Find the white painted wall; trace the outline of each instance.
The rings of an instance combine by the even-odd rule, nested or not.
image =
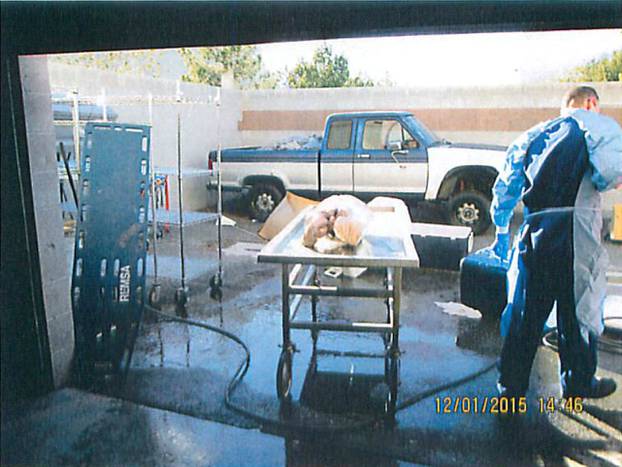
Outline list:
[[[240,117],[240,92],[234,89],[223,89],[220,94],[221,106],[217,108],[216,101],[219,89],[215,87],[180,82],[179,88],[183,100],[191,103],[158,102],[161,98],[174,99],[179,85],[175,81],[133,76],[73,66],[50,63],[49,69],[52,92],[77,91],[80,97],[96,97],[105,90],[106,100],[118,115],[117,121],[123,123],[150,124],[148,97],[150,93],[154,96],[152,116],[152,150],[155,167],[177,167],[177,115],[181,120],[181,148],[184,168],[207,169],[207,152],[216,147],[219,139],[229,145],[238,145],[241,139],[236,125]],[[185,209],[192,210],[205,209],[208,204],[208,194],[205,187],[207,177],[193,177],[184,180],[184,197]],[[171,202],[176,205],[176,181],[171,180]]]

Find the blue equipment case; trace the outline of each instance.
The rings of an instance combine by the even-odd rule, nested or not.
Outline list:
[[[144,305],[146,269],[147,214],[149,195],[149,172],[150,130],[148,126],[112,123],[88,123],[85,128],[85,137],[81,163],[81,174],[79,186],[79,215],[77,220],[72,285],[72,298],[78,369],[81,382],[88,384],[98,378],[118,372],[125,355],[128,366]]]
[[[509,263],[501,261],[498,257],[492,255],[488,249],[481,249],[463,259],[460,266],[460,294],[462,303],[481,312],[484,318],[495,319],[499,318],[507,303],[506,277]]]

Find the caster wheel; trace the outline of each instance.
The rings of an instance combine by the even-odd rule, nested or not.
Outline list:
[[[213,275],[210,279],[209,284],[211,288],[221,288],[223,283],[222,284],[222,279],[219,274],[215,274],[217,275]]]
[[[381,335],[385,346],[385,349],[390,353],[391,349],[393,341],[393,335],[390,331]]]
[[[393,355],[389,355],[385,357],[385,379],[390,387],[397,386],[399,381],[400,365],[400,358]]]
[[[222,289],[219,287],[211,287],[209,297],[216,301],[220,302],[222,300],[223,292],[222,294]]]
[[[389,390],[386,396],[384,410],[385,408],[386,421],[391,425],[394,421],[397,404],[397,398],[399,382],[400,362],[399,358],[395,357],[390,357],[386,363],[386,375]]]
[[[182,307],[186,305],[188,301],[188,288],[183,288],[181,287],[176,290],[175,295],[175,302],[178,306]]]
[[[399,377],[400,367],[400,360],[398,357],[392,356],[390,359],[389,372],[389,376],[391,379],[391,381],[397,381]]]
[[[278,364],[276,377],[277,393],[278,398],[281,400],[287,399],[290,395],[292,384],[292,353],[289,351],[283,351],[280,356]]]
[[[153,285],[149,293],[148,300],[150,306],[158,308],[160,301],[160,292],[161,290],[160,285]]]

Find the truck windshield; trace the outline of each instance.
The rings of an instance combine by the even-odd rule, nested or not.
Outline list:
[[[423,139],[426,146],[430,146],[435,145],[442,144],[446,141],[437,136],[435,133],[430,130],[421,122],[417,120],[412,116],[406,116],[404,119],[408,126],[417,132],[419,136]]]

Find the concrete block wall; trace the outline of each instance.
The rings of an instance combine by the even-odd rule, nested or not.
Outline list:
[[[66,264],[63,225],[58,197],[58,180],[55,147],[55,136],[52,124],[53,120],[48,77],[47,62],[46,57],[21,57],[20,62],[20,71],[22,79],[24,105],[26,116],[27,143],[30,158],[31,176],[39,256],[41,264],[41,273],[48,337],[50,345],[53,376],[55,388],[61,386],[69,379],[74,347],[73,321],[69,290],[70,284],[70,272],[64,267],[58,266]]]
[[[507,145],[524,130],[537,123],[559,114],[561,99],[565,91],[575,85],[570,83],[555,83],[541,85],[478,87],[358,88],[248,91],[242,94],[242,119],[238,126],[243,144],[249,145],[264,144],[295,134],[321,133],[326,116],[335,112],[363,110],[409,110],[440,136],[455,142],[475,142]],[[622,85],[618,83],[596,83],[604,112],[622,122]]]
[[[558,115],[562,97],[566,90],[576,85],[572,83],[552,83],[538,85],[483,87],[362,88],[246,91],[242,94],[241,107],[242,118],[238,125],[243,145],[267,145],[293,135],[321,134],[326,117],[331,113],[364,110],[409,110],[441,137],[457,142],[484,143],[507,145],[529,127]],[[603,113],[612,117],[622,124],[622,82],[592,83],[599,94]],[[614,203],[622,203],[622,190],[608,192],[603,196],[605,215],[609,216]]]
[[[229,88],[221,89],[221,109],[212,104],[199,103],[215,99],[218,90],[210,86],[182,83],[180,87],[185,99],[200,102],[191,104],[155,104],[153,110],[153,153],[156,166],[176,166],[176,120],[178,111],[182,119],[182,148],[185,167],[206,168],[206,154],[220,142],[225,147],[244,145],[270,145],[276,141],[296,135],[321,134],[326,116],[335,112],[363,110],[409,110],[440,136],[451,141],[507,145],[524,130],[541,121],[558,115],[562,96],[573,83],[553,83],[523,86],[382,88],[359,88],[241,91]],[[146,98],[150,91],[155,96],[175,96],[177,85],[175,81],[129,76],[72,66],[51,64],[50,77],[53,89],[77,90],[82,95],[97,96],[104,89],[121,122],[149,123]],[[600,95],[603,112],[622,122],[622,83],[594,83]],[[184,201],[187,209],[204,209],[211,203],[203,178],[187,178],[184,183]],[[143,96],[144,102],[118,103],[121,96]],[[171,202],[176,205],[176,181],[171,179]],[[622,193],[608,195],[608,200],[622,201]]]
[[[181,121],[181,147],[184,168],[207,169],[207,152],[216,148],[219,139],[229,145],[237,145],[240,141],[237,125],[240,118],[240,92],[234,89],[220,89],[220,107],[216,104],[219,89],[215,87],[128,75],[54,63],[49,66],[51,87],[55,92],[68,91],[77,91],[80,97],[98,97],[104,89],[107,103],[118,115],[117,121],[123,123],[152,124],[152,151],[155,167],[177,167],[177,116]],[[205,188],[207,177],[195,177],[184,179],[184,209],[193,210],[206,209],[208,202],[208,194]],[[170,183],[171,206],[177,206],[176,182],[171,176]],[[148,101],[149,93],[153,96],[152,112],[150,117]],[[179,90],[181,93],[182,103],[173,102]]]

